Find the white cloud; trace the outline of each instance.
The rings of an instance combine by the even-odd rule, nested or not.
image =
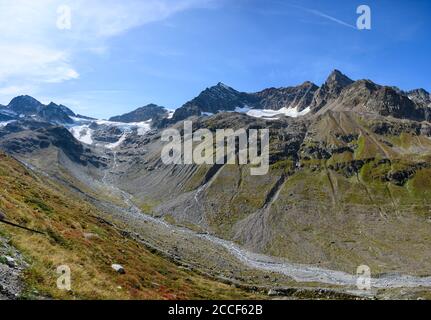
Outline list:
[[[51,83],[57,83],[80,78],[79,69],[76,65],[76,57],[82,54],[93,54],[102,55],[109,51],[109,39],[114,36],[118,36],[131,29],[150,23],[164,20],[179,12],[193,8],[202,7],[211,4],[216,0],[64,0],[0,0],[0,99],[11,97],[7,94],[15,91],[10,88],[39,87]],[[57,28],[58,6],[67,5],[71,8],[72,25],[70,30],[61,30]]]
[[[14,80],[27,81],[32,83],[37,82],[41,83],[46,82],[50,83],[59,82],[72,79],[77,79],[80,75],[70,65],[68,61],[68,54],[64,51],[51,49],[43,46],[19,44],[0,44],[0,82],[10,80]]]

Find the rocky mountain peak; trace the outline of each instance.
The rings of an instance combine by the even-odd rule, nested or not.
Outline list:
[[[38,112],[37,115],[39,117],[43,120],[46,121],[53,123],[65,124],[66,123],[73,123],[73,120],[69,117],[71,116],[75,116],[75,115],[71,110],[64,106],[56,104],[52,102],[46,106],[42,106]]]
[[[418,88],[420,89],[415,89],[408,92],[406,94],[410,99],[419,104],[422,106],[429,107],[431,106],[431,94],[424,89],[422,88]]]
[[[202,93],[206,94],[221,95],[235,95],[239,93],[238,91],[227,85],[221,82],[220,81],[217,85],[210,87],[203,91]]]
[[[30,96],[26,95],[22,95],[14,98],[9,102],[8,108],[18,114],[22,114],[27,115],[34,114],[40,111],[40,110],[43,106],[43,104],[34,98]]]
[[[117,116],[111,117],[109,121],[129,123],[136,122],[140,122],[147,121],[152,119],[155,120],[155,119],[159,120],[167,117],[169,113],[165,107],[154,104],[149,104],[139,108],[135,110],[125,114]]]
[[[341,72],[339,70],[335,69],[335,70],[331,72],[325,83],[325,85],[333,87],[338,87],[343,88],[353,83],[354,81],[345,75]]]
[[[421,112],[423,112],[425,120],[430,121],[431,119],[431,94],[429,93],[424,89],[416,89],[406,93],[407,97],[417,106],[421,109]]]
[[[13,98],[10,102],[7,107],[0,108],[0,121],[18,120],[24,118],[31,118],[32,120],[36,120],[58,124],[69,124],[74,122],[70,117],[74,117],[75,115],[73,111],[64,105],[59,105],[51,101],[47,106],[43,104],[31,96],[23,95]]]
[[[235,91],[233,88],[221,82],[220,82],[214,87],[221,89],[232,91],[232,90]]]
[[[72,110],[65,106],[61,104],[59,105],[53,102],[50,102],[46,107],[52,108],[53,109],[57,109],[61,111],[70,117],[72,117],[76,116],[74,112]]]
[[[172,120],[173,122],[180,121],[191,116],[199,116],[203,113],[216,113],[226,111],[233,111],[237,108],[251,107],[252,108],[259,105],[259,98],[251,94],[240,92],[220,82],[216,85],[205,89],[199,95],[176,110]]]
[[[20,95],[22,96],[18,96],[12,99],[9,104],[9,107],[12,106],[19,104],[36,105],[41,105],[43,104],[36,99],[28,95]]]
[[[54,108],[59,106],[56,104],[57,103],[52,102],[51,102],[47,105],[45,106],[47,107]]]
[[[343,89],[355,82],[349,78],[342,73],[338,70],[333,70],[323,85],[317,90],[315,95],[311,104],[311,108],[313,112],[317,112],[321,109],[326,105],[337,99]]]
[[[283,108],[296,108],[299,112],[310,106],[315,93],[318,88],[314,83],[307,81],[302,84],[298,86],[294,87],[278,88],[271,88],[263,90],[254,95],[259,98],[260,107],[264,109],[279,110]]]
[[[302,83],[299,87],[303,87],[307,88],[314,87],[318,88],[317,85],[310,81],[306,81]]]
[[[425,97],[425,95],[429,96],[430,94],[429,92],[422,88],[417,88],[419,89],[415,89],[408,92],[409,93],[415,93],[420,95],[424,95]]]

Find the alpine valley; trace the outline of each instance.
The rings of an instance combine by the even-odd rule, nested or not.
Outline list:
[[[431,298],[431,95],[423,89],[407,91],[374,83],[370,80],[353,80],[335,69],[321,86],[308,82],[292,87],[270,88],[254,93],[240,92],[222,83],[208,88],[174,111],[154,103],[104,121],[76,114],[66,106],[51,103],[46,106],[28,95],[16,97],[6,106],[0,106],[0,209],[6,220],[45,233],[41,235],[0,223],[0,297],[71,298],[157,299],[216,298],[269,298],[274,297],[337,299]],[[265,176],[250,175],[250,165],[165,165],[161,160],[161,132],[168,128],[182,128],[185,120],[193,121],[193,129],[270,129],[270,171]],[[55,285],[57,277],[56,267],[68,264],[73,275],[72,291],[60,291]],[[367,265],[372,275],[371,290],[357,291],[357,267]]]

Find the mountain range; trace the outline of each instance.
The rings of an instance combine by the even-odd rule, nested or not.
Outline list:
[[[372,271],[387,287],[377,292],[377,296],[420,294],[410,288],[421,281],[431,287],[428,278],[431,265],[431,204],[431,95],[424,89],[405,91],[395,87],[377,84],[369,80],[353,80],[335,69],[321,86],[308,81],[298,86],[265,89],[254,93],[240,92],[222,83],[209,87],[174,111],[154,104],[103,121],[75,114],[67,107],[53,103],[45,105],[28,96],[15,97],[7,106],[0,106],[0,149],[18,160],[33,172],[48,177],[101,211],[103,219],[122,226],[152,249],[194,270],[235,283],[269,288],[294,285],[303,288],[329,286],[345,293],[352,288],[338,272],[329,278],[329,270],[353,275],[359,265],[368,265]],[[164,165],[160,158],[162,148],[161,133],[166,128],[181,128],[185,119],[194,120],[194,128],[223,129],[270,129],[270,172],[263,176],[250,176],[249,165]],[[73,237],[75,233],[71,227],[62,237]],[[289,263],[302,264],[303,268],[295,269]]]
[[[297,87],[273,88],[266,89],[256,93],[249,93],[239,92],[221,83],[205,90],[196,97],[176,110],[172,119],[171,123],[182,120],[193,115],[212,114],[224,111],[231,111],[240,110],[244,108],[278,110],[282,113],[288,110],[295,111],[294,114],[307,110],[314,114],[328,110],[338,110],[362,112],[372,112],[382,115],[417,120],[429,120],[430,100],[430,94],[423,89],[414,90],[407,92],[391,87],[378,85],[369,80],[353,81],[339,71],[335,69],[321,87],[307,81]]]
[[[222,83],[206,89],[197,96],[173,112],[169,112],[167,108],[154,104],[150,104],[125,114],[111,117],[110,122],[135,123],[153,120],[155,127],[171,125],[192,116],[211,115],[222,112],[244,112],[256,109],[252,114],[262,117],[266,116],[264,110],[268,110],[270,115],[279,115],[296,116],[302,113],[321,114],[328,110],[337,111],[354,111],[358,113],[371,113],[403,119],[409,119],[419,121],[430,121],[431,95],[424,89],[417,89],[409,91],[403,91],[395,87],[378,85],[370,80],[362,80],[354,81],[335,69],[320,88],[309,80],[295,87],[270,88],[254,93],[240,92]],[[29,96],[20,96],[15,98],[6,106],[0,106],[0,120],[5,121],[27,118],[59,124],[69,124],[73,123],[72,117],[77,117],[74,112],[67,107],[53,103],[46,105]],[[82,119],[95,120],[89,117],[77,116]]]

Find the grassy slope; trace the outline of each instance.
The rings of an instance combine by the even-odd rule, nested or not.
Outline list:
[[[374,272],[397,271],[429,275],[430,239],[429,235],[431,230],[430,219],[431,169],[427,168],[431,151],[431,140],[424,136],[404,132],[399,135],[391,134],[376,134],[370,129],[376,123],[341,114],[336,116],[327,115],[318,123],[316,133],[305,142],[322,141],[330,148],[350,146],[355,152],[334,153],[328,160],[319,159],[301,160],[302,169],[288,179],[282,190],[278,201],[273,206],[273,227],[275,236],[269,245],[268,253],[281,256],[286,256],[294,260],[309,263],[317,263],[353,272],[358,264],[369,264]],[[357,175],[353,173],[346,175],[346,169],[354,160],[362,160],[366,162],[359,170]],[[412,172],[403,184],[387,178],[399,172]],[[344,142],[339,137],[347,134],[355,134],[359,137],[351,142]]]
[[[227,285],[216,282],[179,268],[174,264],[150,252],[141,245],[121,235],[116,229],[97,218],[99,213],[96,208],[73,195],[63,187],[55,184],[47,178],[41,178],[34,175],[10,157],[0,153],[0,210],[6,213],[9,220],[46,232],[47,236],[38,235],[0,224],[0,233],[11,239],[11,244],[21,251],[30,263],[30,267],[25,273],[25,281],[28,288],[24,296],[30,297],[34,289],[43,295],[60,299],[177,299],[254,298],[255,296]],[[56,270],[57,266],[67,264],[72,270],[72,292],[59,291],[56,286],[57,275]],[[124,266],[127,274],[119,275],[110,268],[112,263],[118,263]]]

